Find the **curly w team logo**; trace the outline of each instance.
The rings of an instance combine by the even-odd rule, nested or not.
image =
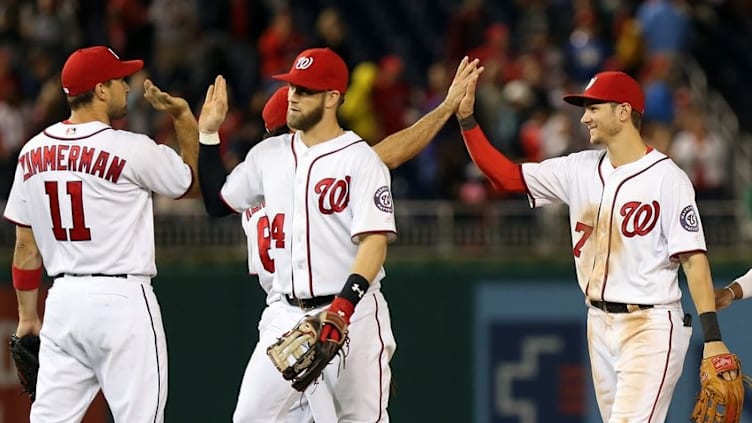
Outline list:
[[[699,222],[697,214],[693,206],[689,205],[684,208],[681,212],[679,218],[681,226],[686,230],[690,232],[699,232]]]
[[[377,208],[382,211],[388,213],[392,213],[393,209],[392,204],[391,194],[388,186],[383,186],[378,189],[374,195],[374,202]]]
[[[304,57],[300,57],[297,61],[295,65],[295,69],[304,70],[310,67],[313,63],[313,58],[311,57],[306,56]]]
[[[656,200],[649,204],[645,204],[634,201],[624,203],[619,213],[624,217],[621,227],[622,232],[625,237],[630,238],[637,236],[645,236],[654,228],[660,216],[660,205]]]
[[[349,192],[350,176],[346,176],[344,180],[332,178],[324,178],[314,185],[314,192],[319,195],[319,199],[318,203],[319,209],[322,214],[331,214],[343,211],[349,203]]]

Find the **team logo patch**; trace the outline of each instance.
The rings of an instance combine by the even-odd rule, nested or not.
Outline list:
[[[374,202],[377,208],[382,211],[388,213],[392,213],[393,209],[391,195],[390,191],[388,186],[383,186],[378,189],[374,195]]]
[[[699,223],[697,214],[693,206],[689,205],[684,208],[680,214],[679,218],[681,226],[686,230],[690,232],[699,232]]]
[[[295,69],[304,70],[310,67],[313,63],[313,59],[312,57],[304,56],[305,57],[300,57],[295,64]]]

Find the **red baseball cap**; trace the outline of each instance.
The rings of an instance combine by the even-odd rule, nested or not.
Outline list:
[[[286,117],[288,105],[288,86],[285,85],[277,89],[267,101],[262,112],[262,117],[264,121],[265,127],[268,132],[272,132],[277,129],[287,124]]]
[[[315,91],[336,90],[343,94],[346,92],[349,80],[349,72],[346,64],[342,58],[332,50],[328,48],[314,48],[303,51],[299,54],[295,60],[289,72],[284,74],[273,75],[272,78]]]
[[[632,106],[632,108],[640,113],[644,113],[645,103],[645,98],[641,87],[637,81],[625,73],[617,71],[605,71],[597,74],[590,80],[582,94],[569,94],[564,96],[563,100],[568,103],[578,106],[583,106],[586,100],[592,100],[598,102],[605,102],[628,103]]]
[[[64,64],[61,75],[63,90],[68,96],[75,96],[93,89],[99,83],[128,76],[143,68],[143,60],[122,61],[114,51],[105,46],[95,46],[76,50],[70,55]]]

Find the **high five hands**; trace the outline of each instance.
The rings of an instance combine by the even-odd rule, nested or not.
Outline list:
[[[445,99],[443,105],[458,113],[458,107],[460,107],[461,103],[467,92],[472,86],[472,91],[474,92],[477,81],[480,76],[485,69],[483,66],[479,66],[479,59],[475,59],[471,61],[466,55],[459,64],[453,80],[449,88]]]
[[[475,95],[478,79],[477,77],[469,80],[466,86],[457,108],[456,114],[457,118],[462,119],[466,118],[474,114]],[[483,70],[483,67],[479,68]]]
[[[199,132],[208,134],[217,132],[224,120],[228,109],[228,103],[227,86],[226,81],[223,76],[219,75],[215,79],[214,83],[208,87],[205,99],[198,122]]]
[[[160,111],[167,112],[175,118],[177,118],[187,112],[193,117],[190,107],[185,99],[181,97],[173,96],[161,90],[150,80],[146,79],[144,82],[144,97],[152,106],[155,110]]]

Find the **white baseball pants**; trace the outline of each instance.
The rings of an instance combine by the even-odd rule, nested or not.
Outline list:
[[[47,297],[41,334],[40,361],[36,400],[31,408],[31,423],[63,423],[80,422],[94,397],[101,388],[117,423],[162,423],[167,394],[167,350],[160,309],[148,277],[66,277],[56,279]]]
[[[607,423],[661,423],[665,421],[674,389],[681,374],[692,331],[691,327],[683,326],[683,314],[680,303],[626,313],[607,313],[591,306],[588,311],[587,334],[593,381],[597,400],[603,421]]]
[[[290,330],[305,314],[300,308],[288,304],[283,300],[273,303],[266,308],[259,324],[259,339],[248,364],[243,378],[233,419],[234,423],[268,423],[272,422],[301,423],[314,421],[318,423],[351,422],[388,422],[387,406],[390,392],[391,372],[389,363],[397,347],[392,332],[388,306],[381,292],[368,293],[358,304],[349,327],[349,348],[344,364],[336,357],[326,369],[320,382],[309,386],[304,395],[294,390],[273,365],[265,350],[284,333]],[[312,315],[326,307],[307,312]]]

